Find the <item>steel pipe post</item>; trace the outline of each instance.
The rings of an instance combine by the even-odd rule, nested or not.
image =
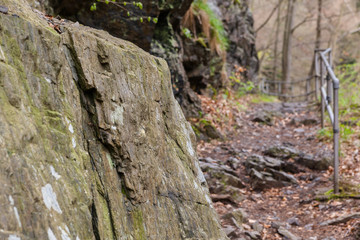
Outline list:
[[[325,105],[325,100],[323,94],[321,94],[321,128],[324,128],[324,121]],[[323,60],[320,60],[320,89],[324,84],[324,65]]]
[[[338,102],[339,94],[339,86],[336,87],[338,88],[334,88],[334,121],[333,126],[334,146],[334,193],[337,194],[339,193],[339,137],[340,133],[339,122],[339,106]]]

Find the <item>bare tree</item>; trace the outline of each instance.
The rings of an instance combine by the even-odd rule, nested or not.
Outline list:
[[[286,94],[288,91],[288,84],[285,84],[291,82],[290,81],[291,65],[291,54],[292,36],[293,30],[292,32],[293,25],[295,6],[296,0],[288,0],[288,3],[286,17],[285,23],[283,40],[282,55],[282,80],[284,84],[282,84],[282,94]]]
[[[278,54],[278,42],[279,38],[280,26],[281,20],[280,22],[281,14],[281,4],[283,0],[279,0],[277,11],[276,27],[275,36],[274,51],[273,76],[273,80],[276,81],[277,77],[277,72]]]
[[[315,49],[319,49],[320,48],[321,40],[321,29],[322,11],[322,0],[318,0],[317,18],[316,27],[316,34],[315,45]],[[309,75],[310,78],[313,75],[315,67],[314,61],[312,61],[312,64],[308,75]]]

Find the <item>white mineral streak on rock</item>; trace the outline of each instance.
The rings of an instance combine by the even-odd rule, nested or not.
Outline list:
[[[0,61],[1,61],[5,62],[6,60],[4,53],[0,45]]]
[[[124,107],[122,106],[116,106],[115,110],[110,114],[110,119],[112,124],[114,124],[118,126],[122,126],[123,124],[123,119]]]
[[[74,133],[74,130],[72,124],[70,123],[68,128],[71,133]]]
[[[205,197],[210,206],[211,207],[212,207],[212,203],[211,198],[207,195],[209,194],[205,194]]]
[[[17,207],[14,206],[14,200],[10,194],[8,198],[9,198],[10,205],[14,207],[13,208],[14,214],[20,228],[22,227],[21,220],[20,222],[20,217],[18,212]]]
[[[57,180],[61,177],[55,170],[53,166],[51,164],[50,169],[51,174],[55,177],[56,181]]]
[[[8,240],[21,240],[21,238],[15,235],[9,235]]]
[[[13,207],[14,213],[19,226],[21,229],[22,226],[19,215],[18,211],[16,207]]]
[[[195,180],[193,181],[195,189],[197,189],[198,191],[199,187],[196,181]]]
[[[49,240],[57,240],[57,239],[54,234],[50,228],[49,227],[47,231]]]
[[[14,205],[14,201],[11,195],[9,195],[9,201],[12,207]]]
[[[60,227],[59,226],[59,230],[61,231],[61,236],[62,240],[71,240],[71,239],[66,231],[64,230]],[[67,225],[66,228],[68,231]]]
[[[202,171],[199,164],[198,160],[195,160],[195,165],[197,172],[197,177],[199,181],[201,184],[206,182],[206,180]]]
[[[46,77],[44,77],[47,82],[50,83],[52,82],[51,79],[50,79]]]
[[[189,135],[189,131],[186,126],[185,124],[187,123],[182,123],[181,126],[185,135],[186,141],[186,145],[188,152],[191,156],[195,156],[195,152],[193,148],[191,140]]]
[[[72,139],[72,145],[74,149],[76,146],[76,141],[74,137]]]
[[[62,210],[61,210],[59,205],[57,201],[57,197],[55,192],[54,192],[52,187],[50,184],[46,184],[41,190],[42,191],[43,199],[44,202],[46,206],[49,210],[53,209],[57,212],[61,214],[62,214]]]

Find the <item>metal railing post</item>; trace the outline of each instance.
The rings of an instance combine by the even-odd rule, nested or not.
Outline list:
[[[339,86],[335,86],[335,83],[334,85],[334,121],[333,125],[334,137],[334,193],[337,194],[339,193],[339,137],[340,133],[339,124],[339,117],[338,119],[339,113],[339,103],[338,105]]]
[[[325,105],[325,100],[323,94],[321,94],[321,128],[324,128],[324,121]],[[320,88],[323,87],[324,83],[324,63],[322,59],[320,62]]]
[[[340,139],[339,118],[339,91],[340,83],[334,72],[331,64],[332,62],[332,56],[331,49],[327,49],[325,50],[314,50],[318,55],[318,59],[315,59],[316,62],[320,58],[320,67],[315,63],[317,71],[320,71],[320,86],[319,86],[321,97],[321,127],[324,128],[324,111],[326,106],[333,127],[334,153],[334,193],[337,194],[339,193],[339,148],[340,144],[339,137]],[[326,86],[324,80],[324,76],[326,76]],[[333,101],[333,107],[330,105]],[[333,91],[330,90],[333,89]]]
[[[316,99],[314,100],[318,101],[319,97],[319,92],[318,94],[319,88],[319,79],[320,75],[319,70],[319,62],[320,60],[318,55],[319,55],[318,51],[315,51],[315,97]]]

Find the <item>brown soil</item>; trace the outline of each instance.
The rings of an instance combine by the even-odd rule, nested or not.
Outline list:
[[[320,226],[320,223],[330,219],[334,219],[343,215],[355,212],[360,212],[360,200],[348,198],[342,199],[334,199],[322,202],[315,200],[316,193],[320,189],[332,189],[332,169],[325,171],[316,171],[305,168],[306,171],[294,175],[300,184],[281,188],[273,188],[257,192],[252,189],[250,180],[242,163],[238,170],[240,178],[247,186],[239,190],[245,198],[241,202],[231,203],[224,201],[216,201],[214,205],[220,217],[236,208],[243,208],[247,212],[249,221],[241,226],[246,230],[251,230],[251,224],[257,221],[264,227],[261,233],[262,239],[283,239],[272,225],[273,222],[280,222],[293,234],[304,239],[359,239],[360,219],[354,219],[347,222],[329,226]],[[319,140],[317,133],[320,128],[319,124],[305,126],[292,119],[318,119],[317,113],[303,108],[289,108],[290,113],[278,112],[285,110],[276,108],[274,104],[254,104],[249,106],[247,112],[241,112],[237,114],[237,129],[227,134],[227,141],[199,142],[198,147],[199,157],[210,157],[214,159],[225,161],[230,157],[237,157],[243,164],[247,156],[255,153],[260,154],[269,147],[275,144],[287,144],[305,153],[318,154],[332,153],[332,141],[324,142]],[[351,163],[342,161],[341,166],[348,166],[342,169],[343,178],[355,182],[359,179],[354,178],[359,171],[358,156],[356,156]],[[276,114],[273,125],[269,126],[264,124],[252,122],[252,115],[263,111],[271,111]],[[287,223],[290,218],[298,218],[298,226]],[[226,221],[222,220],[222,225],[226,227]],[[346,171],[349,167],[353,166],[351,171]],[[342,155],[341,159],[350,159]]]

